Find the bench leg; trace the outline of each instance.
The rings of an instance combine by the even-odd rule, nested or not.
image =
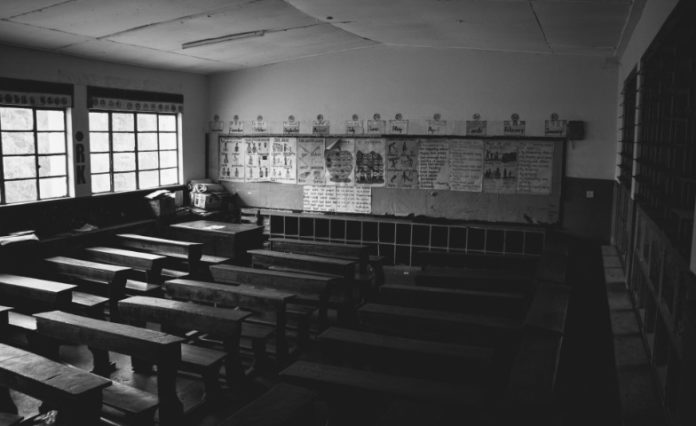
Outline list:
[[[175,363],[162,362],[157,365],[157,379],[158,395],[160,403],[159,416],[159,421],[161,425],[173,425],[181,423],[183,412],[183,406],[177,395],[176,388],[176,381],[177,367]]]
[[[239,335],[234,338],[223,339],[223,347],[227,355],[225,359],[225,370],[227,383],[230,388],[239,387],[245,377],[239,353]]]
[[[116,371],[116,364],[110,361],[109,355],[108,351],[94,348],[92,347],[88,347],[93,357],[93,368],[92,372],[101,376],[108,378],[112,372]]]
[[[220,398],[221,394],[221,390],[220,385],[218,380],[220,375],[220,366],[218,365],[215,367],[209,369],[202,374],[202,379],[204,383],[205,393],[205,398],[209,401],[214,400]]]
[[[266,344],[265,339],[252,339],[252,348],[254,356],[253,364],[250,369],[250,372],[261,371],[266,371],[269,367],[269,362],[266,351]]]

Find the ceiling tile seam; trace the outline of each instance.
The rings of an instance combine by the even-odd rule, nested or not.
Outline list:
[[[550,44],[539,18],[536,12],[533,3],[535,2],[532,0],[528,0],[528,4],[533,15],[544,40],[547,46],[552,54],[555,52]]]
[[[448,47],[436,47],[425,45],[390,43],[379,43],[386,47],[409,48],[418,48],[438,50],[466,50],[486,52],[524,54],[552,55],[563,56],[569,55],[570,56],[585,56],[590,57],[603,56],[601,51],[595,54],[581,53],[569,51],[548,51],[534,50],[512,49],[501,49],[491,48],[469,47],[458,46]]]
[[[11,19],[19,17],[33,13],[39,12],[64,5],[70,3],[78,1],[79,0],[67,0],[47,6],[35,9],[28,11],[15,15],[8,17],[8,19]]]
[[[238,9],[263,0],[250,0],[242,4],[229,5],[205,11],[170,19],[137,26],[135,27],[96,37],[98,39],[106,39],[117,36],[155,26],[168,24],[177,22],[178,21],[185,21],[194,19],[208,15],[210,16],[230,10]],[[311,16],[301,12],[305,16],[309,17]]]
[[[15,25],[19,25],[29,27],[35,29],[48,31],[86,39],[90,41],[94,39],[93,37],[86,36],[78,34],[50,28],[37,26],[30,24],[19,22],[13,21],[7,18],[0,18],[0,21],[10,23]],[[75,45],[84,43],[86,41],[80,41],[82,42],[73,43],[51,48],[42,48],[42,50],[53,50],[60,49],[68,47]]]

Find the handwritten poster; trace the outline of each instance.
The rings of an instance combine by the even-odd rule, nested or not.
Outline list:
[[[343,212],[354,213],[371,213],[371,187],[325,186],[308,185],[303,187],[303,210],[308,211]]]
[[[517,189],[518,161],[518,148],[519,142],[515,141],[486,141],[485,145],[483,183],[483,191],[493,193],[515,193]]]
[[[305,138],[297,141],[297,183],[304,185],[323,185],[325,181],[324,178],[325,173],[324,166],[324,138]]]
[[[418,167],[419,187],[422,189],[449,189],[448,181],[449,177],[448,165],[449,145],[449,141],[444,141],[422,140],[419,146],[419,163]]]
[[[293,184],[297,182],[297,140],[294,138],[271,138],[271,181],[276,182]]]
[[[245,167],[245,182],[257,182],[270,181],[270,138],[266,137],[261,137],[257,138],[246,138],[246,153],[244,161]]]
[[[355,143],[355,183],[360,185],[381,186],[385,185],[385,139],[358,139]]]
[[[219,158],[220,162],[219,175],[219,180],[242,182],[244,181],[244,160],[246,148],[246,141],[242,138],[220,138],[220,149]]]
[[[481,192],[482,188],[484,146],[482,140],[458,140],[450,143],[449,161],[450,183],[450,189],[456,191]]]
[[[355,174],[355,140],[342,138],[326,138],[324,152],[326,178],[325,180],[327,185],[353,185]]]
[[[412,189],[418,187],[418,140],[412,139],[405,139],[401,140],[391,139],[386,142],[386,156],[387,160],[386,169],[386,186],[390,188],[395,188]]]
[[[519,151],[518,166],[518,178],[517,191],[520,193],[537,194],[551,194],[554,147],[554,142],[542,142],[528,142],[521,144]]]

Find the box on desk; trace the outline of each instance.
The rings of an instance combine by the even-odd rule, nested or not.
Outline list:
[[[205,193],[191,192],[191,202],[194,207],[209,210],[216,210],[227,209],[233,200],[229,193],[223,193],[215,192]]]
[[[145,196],[149,203],[151,209],[156,217],[160,217],[173,216],[176,211],[176,206],[175,195],[169,191],[165,190],[159,190]]]

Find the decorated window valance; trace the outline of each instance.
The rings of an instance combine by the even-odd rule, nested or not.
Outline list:
[[[73,102],[73,92],[72,85],[66,84],[35,81],[5,78],[0,78],[0,105],[11,106],[60,108],[71,107]]]
[[[183,95],[149,92],[100,88],[90,87],[88,89],[88,108],[111,111],[149,112],[158,113],[179,113],[183,112]]]

